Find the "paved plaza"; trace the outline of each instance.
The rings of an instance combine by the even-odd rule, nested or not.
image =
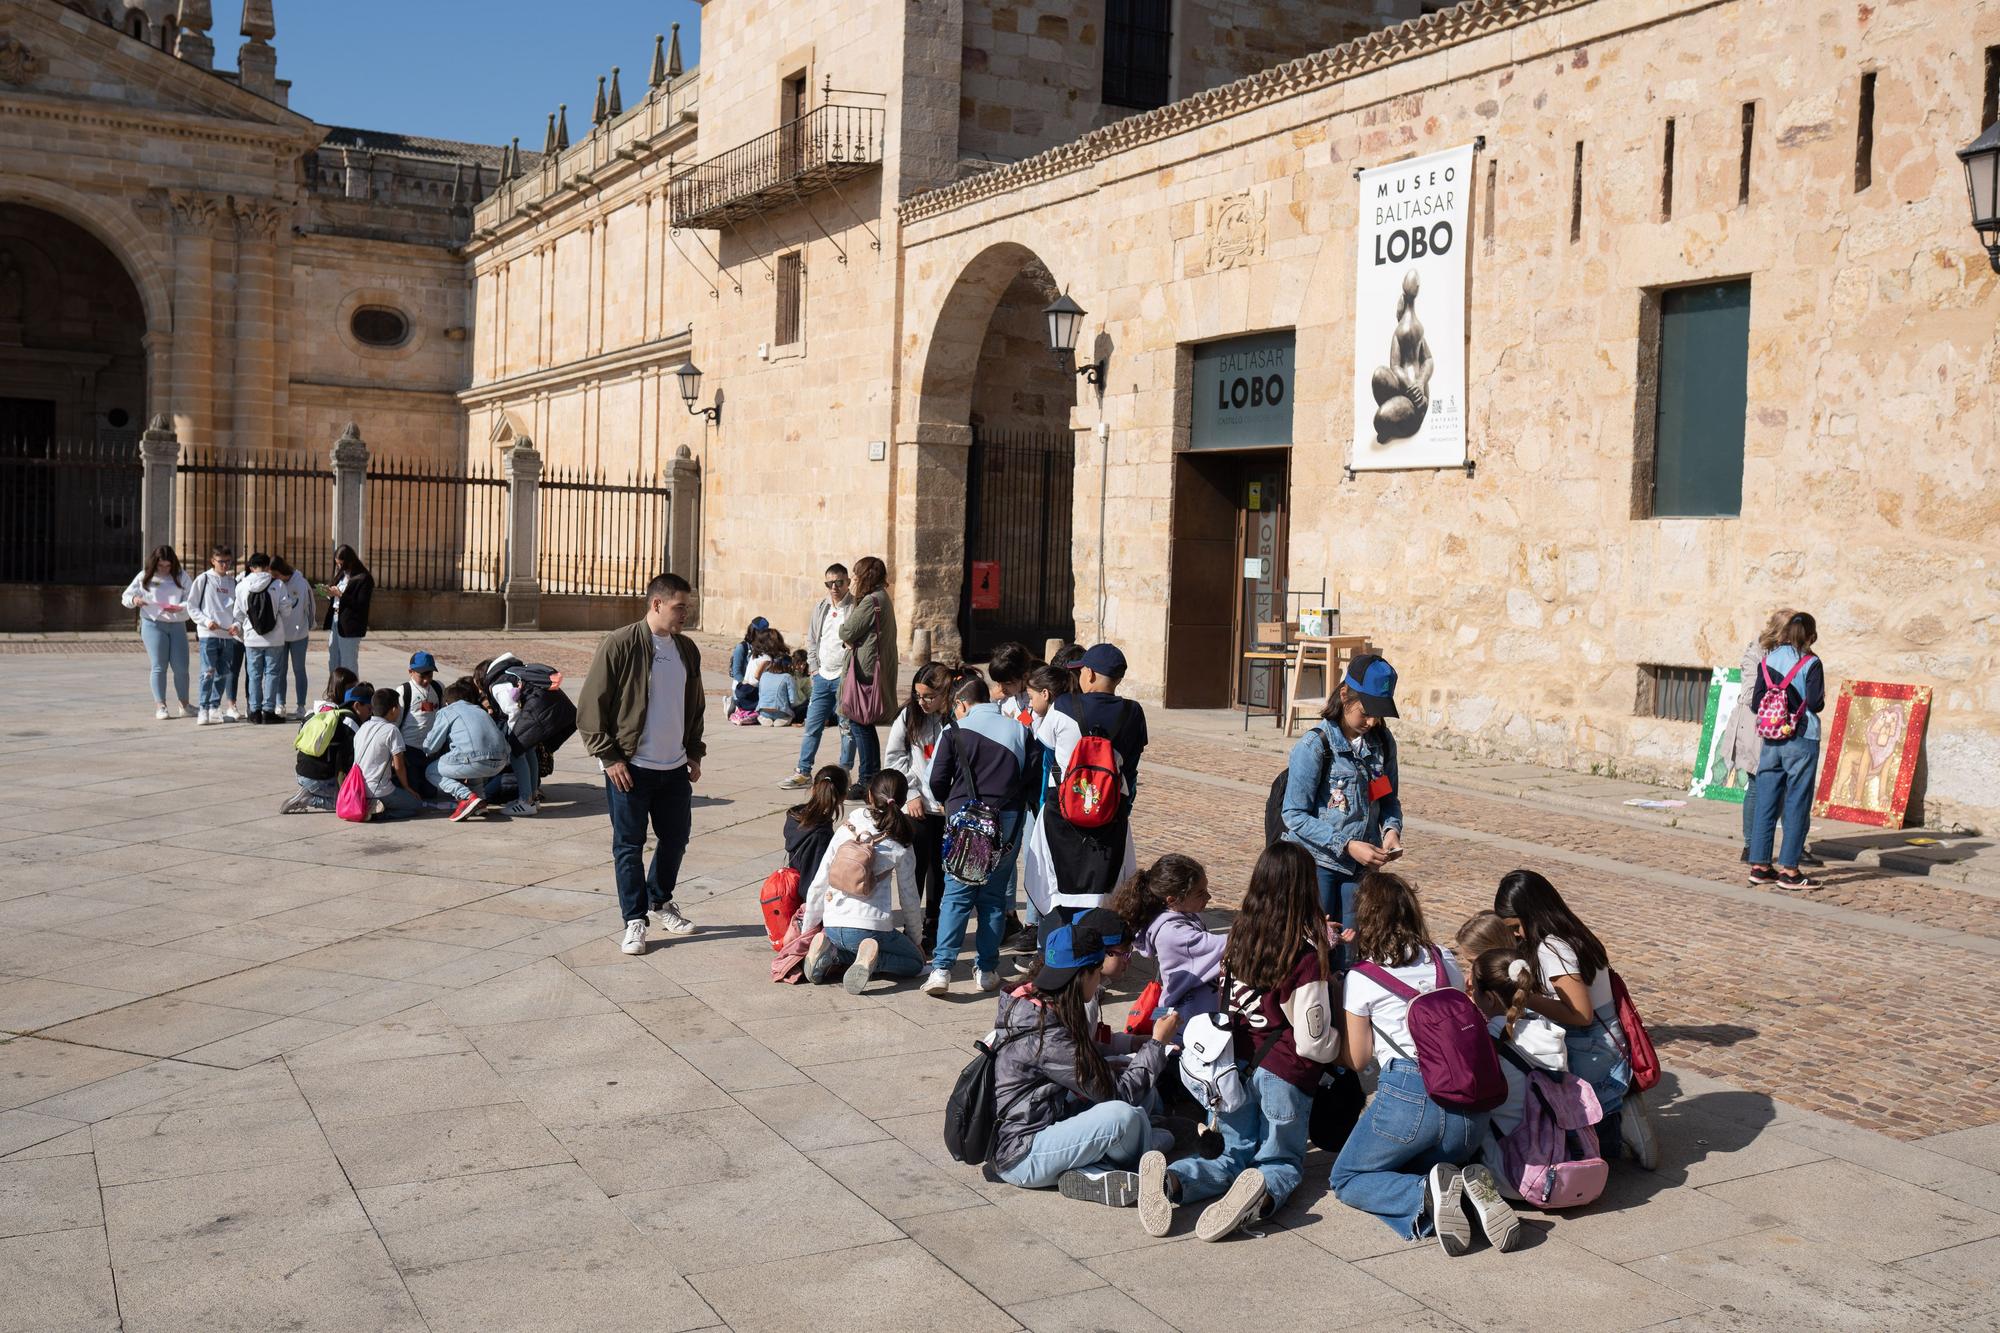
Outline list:
[[[1620,806],[1620,784],[1408,751],[1409,871],[1442,938],[1517,864],[1543,869],[1599,931],[1652,1023],[1666,1063],[1659,1172],[1616,1168],[1604,1201],[1574,1217],[1528,1215],[1529,1248],[1448,1260],[1433,1243],[1408,1244],[1326,1194],[1326,1155],[1308,1157],[1306,1184],[1264,1232],[1206,1246],[1191,1237],[1192,1209],[1165,1241],[1144,1236],[1134,1214],[992,1184],[946,1157],[940,1133],[944,1095],[993,1009],[966,981],[944,1002],[880,982],[867,993],[772,985],[755,888],[775,864],[797,732],[716,726],[720,654],[710,641],[711,739],[679,901],[701,930],[622,957],[600,781],[578,743],[562,752],[540,817],[358,826],[273,812],[291,786],[290,730],[153,722],[135,637],[0,647],[0,1330],[994,1329],[1095,1330],[1995,1328],[2000,1302],[2000,891],[1969,839],[1927,877],[1886,873],[1884,843],[1821,828],[1830,862],[1825,887],[1805,897],[1741,888],[1726,810],[1652,816]],[[1142,857],[1177,848],[1205,860],[1223,902],[1240,893],[1283,738],[1223,717],[1155,712],[1136,817]],[[525,656],[578,671],[592,640],[572,634],[507,643]],[[387,684],[416,640],[389,632],[368,639],[363,672]],[[468,635],[428,640],[448,676],[501,644]]]

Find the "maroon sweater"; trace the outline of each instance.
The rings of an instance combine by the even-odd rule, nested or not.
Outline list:
[[[1267,1042],[1273,1029],[1283,1029],[1259,1067],[1309,1093],[1317,1089],[1326,1064],[1301,1057],[1294,1046],[1293,1034],[1281,1007],[1298,988],[1320,978],[1318,953],[1307,944],[1284,981],[1274,989],[1256,989],[1230,976],[1226,1006],[1239,1020],[1235,1039],[1237,1056],[1246,1065]]]

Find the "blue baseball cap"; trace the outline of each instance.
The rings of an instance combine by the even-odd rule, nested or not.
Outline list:
[[[1078,922],[1050,930],[1044,944],[1042,965],[1035,975],[1034,984],[1038,990],[1051,993],[1063,990],[1080,970],[1101,965],[1105,958],[1103,943],[1096,931]]]
[[[349,689],[344,696],[344,701],[349,703],[368,702],[372,701],[372,692],[365,691],[357,686]]]
[[[412,671],[435,670],[436,664],[433,655],[426,651],[418,651],[411,656],[408,669]]]
[[[1076,663],[1078,667],[1087,668],[1099,674],[1115,679],[1122,678],[1127,670],[1127,661],[1121,650],[1114,645],[1107,643],[1100,643],[1092,646],[1083,653]]]
[[[1359,699],[1367,715],[1376,718],[1396,718],[1400,716],[1394,701],[1397,673],[1382,657],[1372,654],[1362,654],[1351,658],[1343,682]]]

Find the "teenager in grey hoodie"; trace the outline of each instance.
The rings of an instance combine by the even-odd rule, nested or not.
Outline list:
[[[256,725],[280,722],[277,705],[282,682],[287,614],[293,610],[293,598],[289,587],[273,575],[270,556],[258,551],[248,559],[249,572],[238,582],[233,599],[238,630],[248,655],[248,721]],[[264,598],[269,599],[268,620],[261,629],[257,622]]]

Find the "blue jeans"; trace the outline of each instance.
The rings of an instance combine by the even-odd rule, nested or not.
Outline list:
[[[233,705],[237,696],[237,678],[243,658],[243,644],[225,635],[200,639],[202,667],[200,683],[200,707],[204,709],[219,709],[225,698]]]
[[[248,647],[247,652],[248,665],[247,680],[248,707],[253,714],[269,711],[275,712],[283,678],[284,650],[282,646]]]
[[[505,761],[497,758],[471,757],[447,753],[433,759],[427,767],[426,778],[431,785],[457,802],[475,794],[470,784],[484,782],[503,767]]]
[[[682,859],[690,837],[692,785],[687,767],[659,771],[628,764],[632,785],[630,792],[620,791],[607,777],[605,781],[612,832],[614,871],[622,917],[624,921],[644,920],[648,910],[671,905]],[[642,873],[646,837],[649,824],[657,840],[655,855]]]
[[[853,746],[856,764],[855,783],[857,788],[865,788],[880,769],[881,761],[880,739],[874,727],[860,724],[849,719],[842,719],[845,731]]]
[[[377,798],[383,802],[383,811],[376,818],[387,820],[394,820],[408,818],[421,812],[423,808],[422,799],[409,789],[393,785],[387,795]]]
[[[1337,921],[1344,929],[1353,927],[1359,877],[1350,877],[1347,872],[1315,865],[1320,903],[1323,911],[1330,921]],[[1350,946],[1342,942],[1336,951],[1336,960],[1344,967],[1355,961],[1349,955]]]
[[[836,972],[843,971],[853,963],[860,943],[871,938],[877,942],[879,950],[875,971],[879,975],[895,977],[914,977],[924,972],[925,962],[922,952],[903,932],[896,930],[871,931],[853,927],[826,927],[823,932],[833,947],[821,975],[807,977],[808,981],[815,983],[831,980]]]
[[[289,663],[294,686],[292,703],[301,709],[310,701],[307,674],[308,637],[287,641],[283,648],[277,681],[275,701],[271,706],[274,711],[282,711],[287,705],[287,688],[285,664]]]
[[[997,1173],[1002,1181],[1023,1188],[1050,1188],[1065,1171],[1084,1168],[1132,1168],[1150,1142],[1151,1124],[1148,1112],[1125,1101],[1103,1101],[1068,1119],[1059,1121],[1036,1134],[1027,1153],[1014,1165]]]
[[[1756,810],[1749,846],[1749,861],[1754,865],[1770,865],[1777,826],[1782,817],[1784,836],[1775,864],[1795,870],[1804,849],[1819,755],[1818,740],[1797,735],[1783,742],[1764,741],[1754,786]]]
[[[329,673],[344,667],[359,675],[359,654],[362,641],[358,638],[344,638],[335,627],[329,630],[328,643]]]
[[[957,958],[967,921],[976,914],[975,939],[975,966],[982,970],[996,972],[1019,847],[1013,835],[1021,816],[1019,812],[1006,812],[999,816],[1000,830],[1008,845],[1000,861],[983,885],[972,886],[947,873],[931,967],[948,972]]]
[[[829,721],[836,720],[836,707],[840,680],[827,680],[815,672],[811,677],[811,691],[804,720],[804,730],[796,772],[809,775],[816,762],[822,734]],[[845,769],[852,769],[854,761],[854,742],[847,722],[842,718],[838,722],[841,737],[839,763]]]
[[[336,805],[339,783],[331,779],[314,779],[295,775],[297,784],[310,800],[312,808],[325,811],[332,811]]]
[[[1329,1185],[1343,1204],[1377,1216],[1404,1238],[1415,1239],[1433,1233],[1429,1219],[1423,1218],[1426,1173],[1438,1163],[1464,1164],[1478,1158],[1489,1121],[1487,1113],[1468,1115],[1441,1107],[1427,1096],[1416,1063],[1397,1057],[1382,1068],[1377,1090],[1334,1162]]]
[[[531,803],[538,799],[539,761],[535,751],[529,750],[513,756],[508,766],[516,779],[517,799]],[[487,785],[483,793],[488,800],[498,799],[502,792],[500,778],[496,775]]]
[[[1597,1127],[1603,1156],[1610,1158],[1620,1153],[1622,1104],[1630,1085],[1632,1074],[1630,1063],[1618,1034],[1620,1030],[1615,1006],[1608,1005],[1595,1011],[1596,1022],[1589,1028],[1565,1030],[1569,1072],[1591,1085],[1601,1105],[1603,1116]]]
[[[1261,1067],[1250,1076],[1251,1097],[1237,1111],[1220,1114],[1216,1122],[1224,1143],[1222,1155],[1214,1159],[1183,1158],[1170,1163],[1168,1170],[1180,1180],[1182,1201],[1191,1203],[1221,1195],[1244,1169],[1255,1167],[1262,1173],[1274,1210],[1282,1205],[1300,1181],[1303,1158],[1307,1150],[1312,1095]]]
[[[141,634],[151,663],[150,684],[156,703],[163,706],[166,702],[165,686],[168,673],[171,668],[175,685],[175,697],[184,707],[189,701],[189,658],[187,626],[184,622],[158,622],[141,618]]]

